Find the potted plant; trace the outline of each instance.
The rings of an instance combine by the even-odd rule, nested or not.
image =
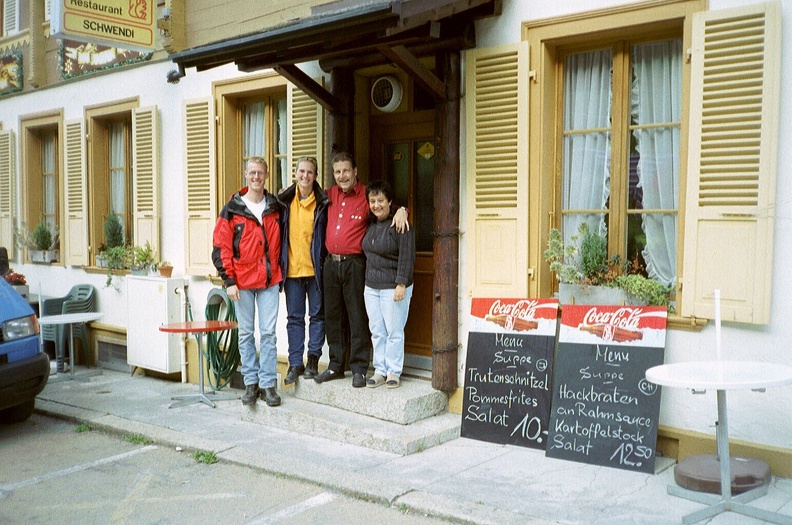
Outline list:
[[[26,280],[25,275],[14,272],[14,270],[9,268],[8,272],[3,276],[4,280],[14,288],[22,297],[26,297],[29,290]]]
[[[170,262],[166,260],[162,260],[156,265],[158,269],[161,276],[166,277],[171,277],[173,270],[173,266]]]
[[[56,225],[51,229],[43,218],[42,219],[31,234],[24,223],[16,232],[16,239],[18,247],[27,249],[29,258],[32,262],[49,263],[59,260],[59,232]]]
[[[640,273],[642,269],[637,263],[624,263],[619,255],[607,258],[607,239],[603,236],[591,231],[587,223],[583,221],[575,234],[570,237],[571,243],[564,243],[561,232],[555,228],[550,231],[547,249],[544,253],[544,257],[550,264],[550,270],[556,273],[559,283],[559,299],[562,304],[576,303],[581,304],[607,304],[669,306],[670,288]]]
[[[152,269],[156,267],[156,262],[154,251],[148,240],[144,246],[135,246],[133,249],[133,257],[131,269],[132,273],[136,275],[147,275],[150,268]]]
[[[133,258],[133,251],[131,247],[121,245],[108,248],[105,253],[107,258],[107,266],[108,270],[107,275],[106,286],[110,286],[112,283],[112,279],[114,274],[114,270],[121,270],[130,268]]]
[[[96,266],[102,268],[108,268],[107,247],[105,243],[100,243],[96,257],[95,255]]]
[[[104,225],[105,242],[108,249],[124,245],[124,239],[123,226],[119,217],[115,213],[111,212],[105,220]]]

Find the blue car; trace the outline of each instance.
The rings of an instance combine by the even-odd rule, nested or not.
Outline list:
[[[34,411],[35,397],[45,388],[50,372],[49,357],[42,352],[39,340],[39,326],[34,312],[31,307],[5,280],[0,278],[0,422],[11,423],[26,420]]]

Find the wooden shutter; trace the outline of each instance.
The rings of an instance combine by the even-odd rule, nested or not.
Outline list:
[[[84,138],[84,123],[82,119],[65,121],[65,185],[66,191],[65,206],[66,226],[61,234],[62,252],[65,252],[64,260],[66,264],[76,266],[89,265],[88,236],[87,190],[86,153]]]
[[[528,70],[528,44],[522,42],[515,45],[469,51],[466,56],[466,127],[467,131],[466,152],[467,173],[466,184],[468,217],[466,234],[469,286],[473,297],[526,297],[528,292]]]
[[[160,254],[160,243],[159,224],[160,214],[159,189],[160,185],[159,174],[160,169],[159,158],[159,128],[157,107],[147,107],[134,109],[132,122],[133,144],[133,197],[134,245],[143,247],[148,241],[156,254]]]
[[[295,161],[302,156],[312,156],[317,159],[319,171],[323,170],[324,116],[324,109],[310,97],[293,84],[289,83],[287,91],[288,137],[288,166],[291,171],[290,176],[292,180],[296,169]],[[317,82],[322,83],[322,79],[318,78]]]
[[[13,130],[0,130],[0,246],[6,247],[9,259],[15,259],[15,244],[14,227],[16,192],[15,136]]]
[[[682,300],[681,314],[714,318],[713,290],[721,289],[721,310],[723,320],[760,324],[768,323],[772,277],[774,210],[780,79],[780,11],[776,2],[740,8],[699,13],[693,16],[693,41],[691,69],[690,127]]]
[[[184,162],[187,176],[185,201],[187,205],[186,236],[186,273],[190,275],[213,275],[215,271],[211,258],[213,230],[217,212],[216,199],[214,102],[211,98],[183,101],[183,124],[185,141]]]
[[[18,0],[3,0],[3,36],[7,36],[15,34],[19,32],[19,5]]]

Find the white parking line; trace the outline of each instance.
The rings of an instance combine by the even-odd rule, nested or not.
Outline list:
[[[296,515],[318,506],[324,505],[332,501],[335,497],[332,493],[324,492],[295,505],[286,508],[270,516],[251,522],[245,525],[269,525],[291,518]]]
[[[134,450],[113,456],[97,460],[93,462],[75,466],[65,469],[49,473],[12,484],[0,485],[0,499],[8,492],[24,487],[85,470],[98,466],[122,460],[132,456],[159,448],[155,445],[149,445],[142,448]]]

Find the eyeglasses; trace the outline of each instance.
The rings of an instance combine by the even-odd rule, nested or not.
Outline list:
[[[258,176],[262,177],[266,175],[268,173],[265,171],[247,171],[247,174],[251,176]]]

